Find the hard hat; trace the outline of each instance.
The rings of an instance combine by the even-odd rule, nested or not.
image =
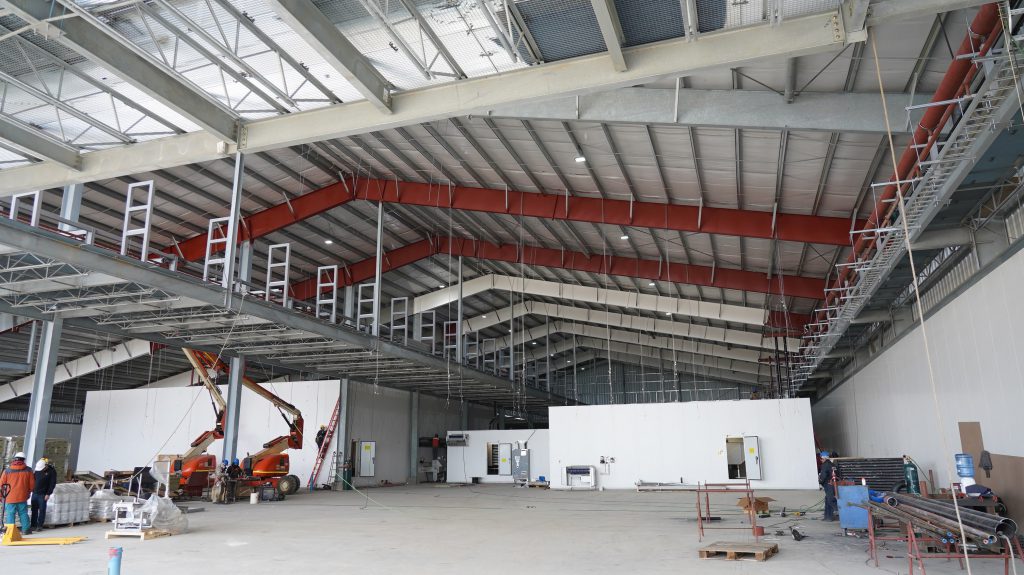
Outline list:
[[[326,425],[322,425],[321,424],[320,429],[326,429]]]
[[[24,452],[18,452],[11,458],[16,460],[19,459],[23,460],[27,458]]]
[[[830,453],[827,451],[824,450],[819,453],[819,454],[821,458],[828,458],[830,457]]]
[[[239,460],[238,458],[234,458],[232,461],[233,466],[234,465],[238,465],[239,464]]]
[[[223,459],[222,462],[223,465],[226,466],[228,465],[228,461],[227,459]]]

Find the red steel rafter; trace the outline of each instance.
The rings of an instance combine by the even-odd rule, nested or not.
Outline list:
[[[816,216],[723,208],[704,207],[547,194],[363,178],[351,178],[313,191],[243,218],[239,231],[239,241],[258,238],[345,204],[356,199],[428,207],[601,224],[609,224],[695,233],[702,233],[814,243],[843,246],[851,245],[849,218]],[[167,249],[191,261],[203,259],[208,234],[202,233]]]
[[[386,252],[381,266],[385,272],[439,254],[563,269],[746,291],[819,299],[825,286],[824,279],[799,276],[775,276],[770,281],[764,273],[618,257],[588,256],[579,252],[506,244],[497,244],[462,238],[436,237]],[[368,258],[341,269],[338,285],[341,287],[372,279],[374,275],[375,258]],[[790,314],[788,324],[784,314],[774,312],[769,325],[798,329],[808,321],[807,315]],[[316,290],[316,277],[292,285],[293,297],[302,300],[313,298]]]

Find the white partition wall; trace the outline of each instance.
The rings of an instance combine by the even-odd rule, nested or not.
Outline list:
[[[77,470],[100,472],[110,469],[125,469],[148,464],[157,453],[183,453],[195,437],[213,426],[214,416],[208,393],[201,387],[187,387],[188,375],[167,380],[170,387],[153,387],[130,390],[88,392],[83,422]],[[354,479],[357,486],[376,485],[383,481],[400,484],[409,478],[410,396],[407,392],[352,382],[350,387],[348,413],[350,438],[376,442],[375,476]],[[289,450],[292,473],[306,483],[316,457],[315,435],[320,425],[328,423],[339,394],[340,383],[336,380],[301,382],[276,381],[266,385],[287,401],[297,406],[304,416],[306,438],[302,451]],[[238,453],[256,452],[266,441],[287,433],[287,425],[270,403],[243,389]],[[447,429],[460,426],[461,402],[426,397],[420,398],[420,436],[445,435]],[[484,425],[491,415],[477,406],[473,406],[469,424]],[[330,459],[319,477],[321,483],[328,482]],[[210,446],[207,453],[220,454],[220,441]],[[421,450],[421,457],[429,457],[430,450]]]
[[[77,469],[101,473],[110,469],[122,470],[149,464],[159,453],[181,453],[187,450],[192,440],[213,426],[215,419],[208,392],[202,387],[179,387],[108,391],[92,391],[87,394]],[[339,393],[339,381],[276,382],[272,384],[272,391],[301,410],[305,421],[305,439],[301,450],[288,450],[291,471],[305,483],[312,469],[317,450],[314,438],[320,424],[328,422]],[[264,443],[288,432],[288,427],[277,410],[267,401],[244,388],[241,403],[242,409],[239,427],[238,454],[258,452]],[[217,441],[208,448],[208,453],[221,454],[221,441]],[[222,393],[226,394],[226,387],[222,386]]]
[[[487,444],[511,444],[514,448],[517,441],[526,442],[530,452],[530,479],[537,480],[543,475],[550,482],[549,463],[549,431],[544,429],[522,429],[518,430],[472,430],[456,432],[468,434],[469,439],[465,447],[449,446],[447,450],[447,483],[469,483],[478,477],[480,483],[513,483],[512,475],[488,475],[487,464],[488,455]]]
[[[671,483],[730,482],[727,438],[756,438],[762,480],[751,480],[754,489],[817,489],[815,452],[809,399],[785,399],[562,407],[549,408],[551,482],[554,489],[563,487],[562,469],[569,465],[592,465],[598,468],[598,485],[611,489],[633,488],[638,481]],[[614,457],[615,463],[599,464],[602,457],[607,461]]]

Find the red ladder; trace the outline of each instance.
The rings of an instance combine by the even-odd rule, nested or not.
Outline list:
[[[341,404],[341,397],[337,401],[327,428],[324,440],[319,449],[317,457],[309,480],[308,487],[310,491],[314,491],[316,486],[316,482],[322,469],[324,460],[330,449],[331,442],[336,430],[339,419]]]

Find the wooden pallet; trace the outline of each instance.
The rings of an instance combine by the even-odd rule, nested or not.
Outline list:
[[[745,558],[752,558],[758,561],[764,561],[778,553],[778,545],[771,543],[716,542],[706,547],[699,549],[699,554],[700,558],[705,559],[723,555],[729,560],[737,560]]]
[[[157,529],[147,529],[140,531],[126,531],[110,530],[105,533],[105,539],[109,539],[117,537],[136,537],[143,541],[173,535],[171,532]]]

